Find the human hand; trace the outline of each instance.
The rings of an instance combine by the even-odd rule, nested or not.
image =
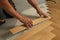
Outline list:
[[[42,12],[43,11],[38,8],[36,11],[37,11],[37,12],[41,17],[46,18],[48,16]]]
[[[23,17],[19,20],[23,23],[24,23],[27,28],[31,28],[33,26],[32,21],[32,20],[26,17]]]

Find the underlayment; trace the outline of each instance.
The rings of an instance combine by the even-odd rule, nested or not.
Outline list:
[[[22,23],[18,20],[14,18],[10,19],[6,19],[6,23],[0,26],[0,40],[12,40],[19,35],[21,35],[21,34],[25,32],[23,31],[18,33],[14,35],[11,34],[11,32],[10,34],[8,30],[16,26],[24,24]],[[29,17],[33,19],[39,18],[39,16],[36,12],[34,8],[30,8],[22,12],[22,15]],[[41,5],[40,6],[44,13],[47,13],[45,14],[50,15],[46,12],[48,12],[47,8],[48,9],[45,4],[45,3]]]
[[[22,12],[26,10],[27,9],[31,8],[32,6],[26,1],[28,0],[13,0],[14,4],[15,3],[17,10],[17,11]],[[46,0],[34,0],[39,4],[41,4],[46,2]]]

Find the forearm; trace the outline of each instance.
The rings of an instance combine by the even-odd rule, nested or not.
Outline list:
[[[36,2],[35,0],[27,0],[36,10],[38,14],[42,17],[46,18],[47,17],[44,13],[40,8]]]
[[[6,12],[12,16],[13,16],[19,19],[19,21],[22,16],[16,11],[14,9],[7,0],[6,2],[1,2],[0,5]]]
[[[40,9],[40,8],[35,0],[27,0],[36,10]]]

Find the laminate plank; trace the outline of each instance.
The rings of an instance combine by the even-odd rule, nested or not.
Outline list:
[[[25,29],[28,29],[24,26],[19,26],[15,27],[9,30],[12,34],[15,34]],[[47,17],[49,18],[40,18],[33,20],[33,25],[35,25],[46,20],[51,19],[51,17]]]

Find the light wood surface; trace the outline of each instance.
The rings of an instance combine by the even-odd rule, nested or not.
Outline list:
[[[49,26],[42,30],[43,31],[51,32],[51,31],[55,29],[50,25]]]
[[[51,24],[53,23],[50,21],[46,21],[34,27],[22,35],[15,38],[14,40],[21,40],[19,39],[24,40],[30,37],[38,32],[42,30]]]
[[[60,0],[55,0],[56,2],[57,3],[48,2],[48,7],[49,7],[52,19],[50,20],[54,22],[52,25],[55,29],[54,31],[53,29],[53,33],[57,36],[53,39],[51,40],[60,40]]]
[[[55,35],[53,34],[51,34],[51,32],[53,29],[53,27],[52,26],[48,26],[48,27],[37,33],[31,37],[26,40],[41,40],[45,39],[43,40],[50,39],[51,39],[55,37]],[[46,38],[46,39],[43,38],[47,37]],[[50,36],[49,37],[49,35],[50,35]]]
[[[56,36],[52,33],[46,33],[46,34],[42,36],[41,34],[42,37],[38,40],[51,40]],[[44,33],[45,33],[45,32],[44,31]]]
[[[24,26],[18,26],[9,30],[12,34],[15,34],[25,29],[28,29]],[[35,25],[46,20],[51,19],[51,17],[47,17],[49,18],[40,18],[33,20],[33,25]]]

